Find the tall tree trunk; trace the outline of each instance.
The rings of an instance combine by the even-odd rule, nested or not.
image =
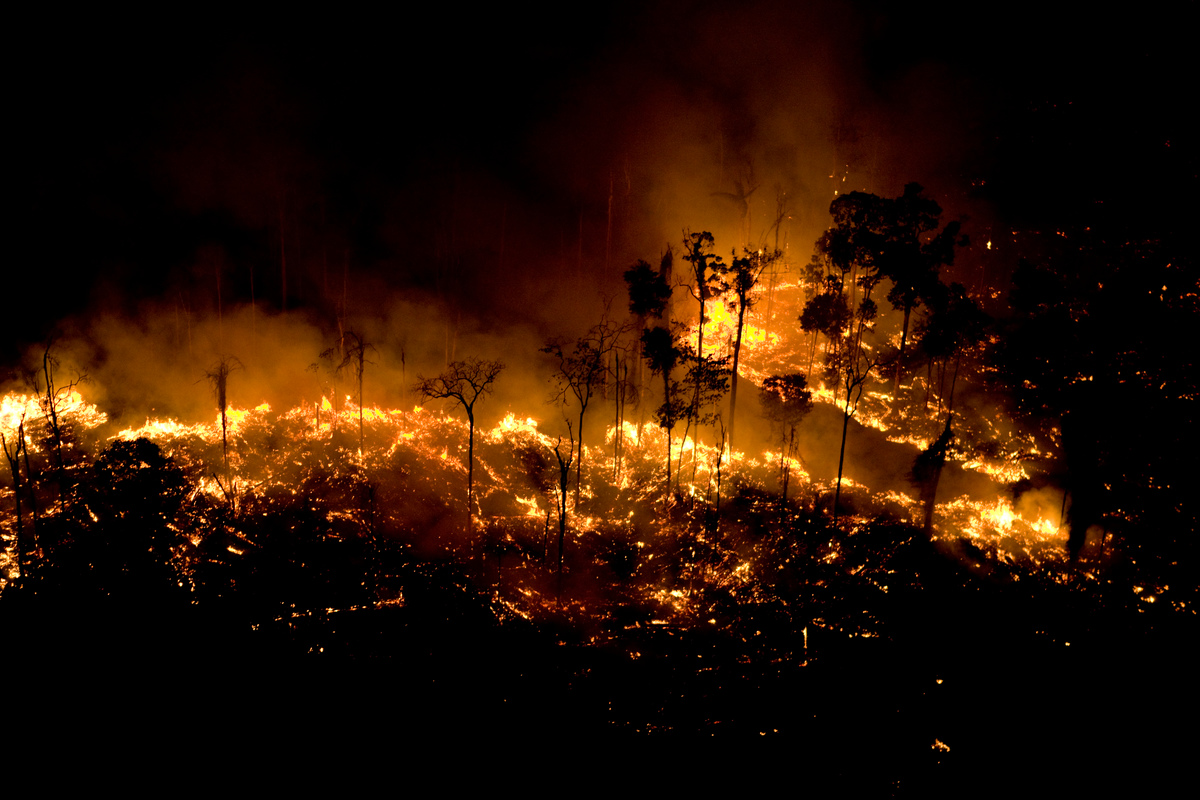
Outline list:
[[[843,476],[844,458],[848,427],[851,414],[849,407],[849,390],[846,405],[843,414],[843,425],[839,458],[839,463],[837,481],[833,509],[833,522],[836,527],[838,517],[838,507]]]
[[[583,424],[586,405],[581,405],[581,409],[579,417],[579,433],[577,449],[576,475],[575,498],[575,509],[577,513],[580,505],[581,469],[582,462],[583,436]]]
[[[934,518],[936,507],[936,498],[938,486],[943,469],[948,448],[952,435],[951,425],[952,415],[947,420],[945,428],[937,440],[925,451],[919,455],[913,469],[913,474],[919,484],[923,509],[923,531],[927,540],[932,539]]]
[[[912,307],[906,304],[904,311],[902,335],[899,351],[897,356],[892,389],[892,394],[893,400],[898,398],[901,370],[901,364],[905,349],[911,311]],[[894,403],[893,408],[897,407]]]
[[[570,462],[569,458],[564,460],[560,452],[561,438],[553,449],[559,465],[559,483],[557,495],[559,519],[557,574],[556,603],[561,603],[561,599],[563,584],[563,577],[566,521],[567,517],[567,497],[569,482]],[[573,451],[573,447],[569,446],[569,452]]]
[[[613,354],[614,364],[613,373],[616,377],[614,405],[613,467],[613,478],[614,482],[619,479],[620,471],[620,461],[623,444],[623,421],[622,417],[624,392],[624,384],[620,374],[620,363],[619,352],[614,348]]]
[[[961,360],[962,351],[960,349],[956,355],[955,365],[947,405],[947,409],[948,415],[952,415],[953,411],[954,396],[957,381],[957,377]]]
[[[736,406],[738,383],[738,368],[742,341],[745,310],[745,302],[740,302],[739,307],[739,314],[735,340],[733,364],[731,382],[730,419],[728,437],[728,445],[731,455],[733,451],[736,420]]]
[[[53,371],[49,367],[49,356],[50,346],[47,346],[44,352],[43,361],[43,369],[46,382],[46,403],[47,411],[46,415],[49,422],[54,445],[57,469],[59,473],[60,493],[60,503],[61,498],[64,464],[62,453],[62,438],[57,413],[57,392],[53,382]]]
[[[820,332],[814,329],[813,334],[812,342],[810,346],[810,356],[806,376],[811,382],[812,378],[812,370]]]
[[[469,531],[472,524],[473,508],[472,502],[473,488],[473,444],[474,422],[473,414],[469,413],[469,439],[468,462],[468,490],[467,499],[468,527]]]
[[[666,476],[666,485],[664,497],[664,504],[669,506],[671,494],[671,466],[672,454],[671,456],[672,433],[674,420],[669,418],[668,422],[672,424],[665,428],[667,441]],[[670,380],[669,371],[664,368],[664,400],[669,410],[671,401],[670,394]]]

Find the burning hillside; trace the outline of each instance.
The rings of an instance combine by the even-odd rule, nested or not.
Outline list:
[[[170,629],[170,675],[232,657],[269,660],[291,670],[367,670],[373,695],[401,703],[384,674],[393,667],[418,686],[439,687],[419,709],[424,724],[445,729],[444,711],[533,730],[560,701],[573,708],[570,727],[580,733],[818,736],[821,730],[863,735],[841,712],[845,701],[878,735],[881,775],[927,775],[966,744],[965,766],[980,757],[980,729],[945,710],[970,695],[972,674],[1013,677],[1037,657],[1045,670],[1069,672],[1111,652],[1113,632],[1129,647],[1166,647],[1195,616],[1195,595],[1178,566],[1137,560],[1113,510],[1073,555],[1057,430],[1018,423],[990,398],[986,385],[996,339],[979,338],[967,351],[928,352],[925,373],[913,368],[893,389],[883,371],[861,392],[844,348],[861,346],[865,365],[888,346],[854,323],[809,332],[766,307],[800,309],[821,291],[783,268],[774,286],[753,286],[741,329],[726,300],[707,300],[703,358],[693,356],[702,331],[695,318],[656,343],[651,315],[629,323],[543,349],[556,422],[543,403],[498,410],[489,394],[506,377],[500,362],[454,362],[436,381],[417,380],[423,404],[381,408],[356,403],[386,356],[358,337],[359,372],[329,371],[300,405],[230,402],[255,367],[205,369],[216,409],[207,419],[114,416],[88,401],[90,380],[57,387],[48,348],[42,385],[5,395],[0,420],[11,479],[2,492],[4,601],[30,665],[78,655],[44,631],[96,625],[89,607],[119,628],[114,635],[71,634],[119,661],[159,651],[136,630]],[[485,642],[495,670],[481,682],[460,670],[459,659],[481,657],[466,642]],[[735,348],[744,405],[734,410],[720,387]],[[860,693],[866,665],[881,660],[893,672],[877,693]],[[732,449],[728,419],[742,420]],[[898,720],[882,712],[899,700]]]
[[[1175,113],[1188,52],[1150,12],[1103,36],[1078,20],[980,9],[898,11],[872,3],[650,4],[597,6],[587,25],[557,31],[508,11],[445,13],[449,35],[399,42],[392,30],[328,16],[299,36],[277,15],[264,27],[194,19],[153,41],[102,24],[31,53],[27,63],[67,65],[20,87],[19,239],[36,244],[10,278],[0,386],[0,627],[11,679],[0,700],[30,741],[50,740],[31,727],[112,702],[93,719],[144,718],[146,731],[205,729],[266,740],[366,733],[388,747],[414,739],[586,740],[598,736],[780,736],[797,743],[803,780],[828,771],[842,794],[917,794],[1052,759],[1073,767],[1130,742],[1155,751],[1190,678],[1175,674],[1196,634],[1197,505],[1189,494],[1196,437],[1197,360],[1174,343],[1200,313],[1187,203],[1196,175],[1190,118]]]

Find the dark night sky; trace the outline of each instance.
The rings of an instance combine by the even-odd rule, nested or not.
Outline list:
[[[965,7],[947,3],[658,3],[599,4],[589,14],[548,18],[531,12],[426,10],[407,18],[338,12],[333,16],[215,14],[29,18],[14,25],[14,112],[18,251],[5,294],[15,340],[40,341],[63,315],[193,288],[213,246],[229,261],[233,295],[249,292],[236,270],[256,266],[260,296],[277,297],[274,239],[281,187],[297,229],[295,304],[312,301],[314,243],[349,256],[352,269],[395,287],[435,288],[429,265],[453,256],[463,284],[479,284],[464,306],[485,317],[497,297],[544,302],[546,279],[574,259],[581,214],[587,270],[603,268],[605,205],[610,179],[626,188],[610,258],[619,267],[636,257],[651,258],[685,226],[733,232],[735,216],[713,194],[732,191],[751,165],[762,219],[777,183],[793,202],[796,245],[806,254],[830,198],[836,162],[852,159],[850,181],[882,194],[898,194],[906,181],[921,181],[954,217],[1027,228],[1100,225],[1154,236],[1177,229],[1196,184],[1194,126],[1185,120],[1192,76],[1182,13],[1146,5],[1107,18],[1045,12],[1046,3]],[[850,131],[851,145],[836,142],[836,130]]]

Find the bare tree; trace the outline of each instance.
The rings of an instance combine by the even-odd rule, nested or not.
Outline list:
[[[576,444],[576,471],[575,504],[578,509],[580,494],[584,416],[595,391],[607,380],[610,369],[609,360],[626,328],[611,322],[605,314],[601,321],[572,344],[560,338],[552,339],[540,351],[552,356],[556,362],[556,371],[553,378],[556,387],[552,399],[566,403],[573,397],[579,408],[579,434]]]
[[[557,584],[557,599],[561,601],[564,555],[565,536],[567,513],[567,494],[574,442],[569,419],[565,420],[568,428],[569,438],[569,445],[566,457],[560,451],[561,437],[557,440],[554,451],[559,467],[559,478],[557,495],[559,528],[558,539]]]
[[[360,440],[359,456],[360,460],[365,459],[363,409],[364,401],[363,386],[365,365],[371,362],[365,358],[366,352],[375,349],[373,345],[365,340],[363,336],[350,329],[343,334],[341,344],[342,361],[335,367],[335,372],[340,373],[349,369],[353,369],[358,385],[358,397]],[[322,358],[329,358],[335,354],[336,348],[331,348],[322,353]]]
[[[58,469],[63,470],[62,447],[62,439],[58,413],[60,396],[70,391],[70,385],[61,390],[56,387],[54,381],[54,374],[59,364],[58,360],[50,354],[52,343],[46,345],[43,357],[43,372],[45,379],[45,396],[42,402],[44,411],[54,444]]]
[[[64,403],[80,384],[88,380],[86,373],[78,372],[75,379],[65,384],[56,383],[56,374],[61,362],[51,353],[54,343],[53,340],[46,345],[43,355],[42,375],[45,381],[44,388],[35,369],[25,374],[26,381],[38,396],[42,411],[47,424],[55,456],[55,464],[58,477],[60,508],[63,504],[65,475],[65,464],[63,454],[63,446],[64,432],[60,416]]]
[[[491,391],[491,387],[504,367],[501,362],[470,358],[463,360],[451,362],[441,374],[432,378],[425,378],[419,375],[413,391],[424,399],[454,399],[463,407],[469,422],[468,476],[467,507],[469,520],[471,516],[473,484],[473,443],[475,423],[474,407],[480,398]]]
[[[228,402],[227,398],[228,380],[231,373],[236,370],[244,368],[241,362],[235,357],[223,354],[212,367],[204,373],[213,391],[220,412],[224,471],[230,485],[227,494],[231,499],[233,489],[230,475],[228,457],[227,428],[227,416]]]

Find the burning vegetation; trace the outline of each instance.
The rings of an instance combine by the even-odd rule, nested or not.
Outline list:
[[[528,21],[512,10],[433,10],[448,35],[404,37],[356,18],[345,32],[330,13],[302,36],[285,30],[296,15],[272,15],[263,29],[202,14],[149,39],[139,25],[97,26],[72,40],[60,24],[27,26],[36,78],[19,84],[18,239],[37,244],[6,280],[6,335],[0,343],[0,635],[7,716],[28,741],[60,741],[59,718],[139,719],[146,731],[214,730],[223,747],[241,729],[251,749],[307,735],[405,746],[410,740],[539,743],[612,736],[788,738],[803,786],[827,771],[840,794],[929,796],[947,770],[976,782],[1048,761],[1100,770],[1138,744],[1157,752],[1184,695],[1197,627],[1196,357],[1180,340],[1200,316],[1188,197],[1196,180],[1184,26],[1115,16],[1053,24],[1044,9],[901,9],[875,3],[660,3],[596,5],[586,25]]]
[[[350,332],[322,355],[331,367],[313,395],[292,406],[233,403],[252,367],[223,354],[197,378],[211,386],[215,415],[202,421],[150,417],[128,425],[88,401],[85,376],[64,384],[51,345],[24,390],[4,395],[0,423],[10,480],[3,490],[3,600],[9,618],[49,619],[74,604],[159,627],[202,617],[205,664],[223,652],[404,670],[410,680],[435,682],[461,653],[462,637],[485,637],[502,659],[481,692],[436,700],[461,711],[472,697],[492,714],[512,696],[520,724],[534,724],[549,702],[567,702],[581,731],[802,734],[848,726],[824,691],[846,692],[876,658],[892,666],[905,724],[925,725],[909,739],[860,692],[850,705],[909,744],[926,737],[920,765],[957,751],[956,724],[942,710],[985,659],[989,672],[1033,652],[1054,671],[1079,668],[1065,650],[1107,654],[1109,631],[1160,647],[1156,632],[1192,624],[1196,599],[1175,550],[1135,535],[1149,483],[1100,500],[1092,483],[1113,468],[1104,450],[1100,465],[1072,468],[1071,439],[1032,414],[1027,396],[1053,379],[1087,387],[1093,379],[1039,375],[998,394],[1031,355],[1019,343],[1049,310],[1027,308],[1028,322],[992,323],[971,291],[938,278],[959,247],[957,225],[936,231],[940,209],[912,185],[895,201],[853,192],[834,201],[834,221],[807,265],[759,249],[724,264],[707,232],[683,238],[686,279],[672,278],[672,247],[657,270],[642,261],[626,273],[630,314],[607,309],[580,338],[552,337],[541,350],[548,397],[521,408],[488,408],[506,377],[502,363],[473,357],[452,361],[434,378],[417,377],[402,408],[368,406],[373,370],[390,354]],[[903,320],[897,333],[882,325],[871,293],[881,284]],[[61,654],[65,645],[19,626],[25,644]],[[154,649],[124,632],[119,647]],[[737,383],[758,388],[735,406]]]

